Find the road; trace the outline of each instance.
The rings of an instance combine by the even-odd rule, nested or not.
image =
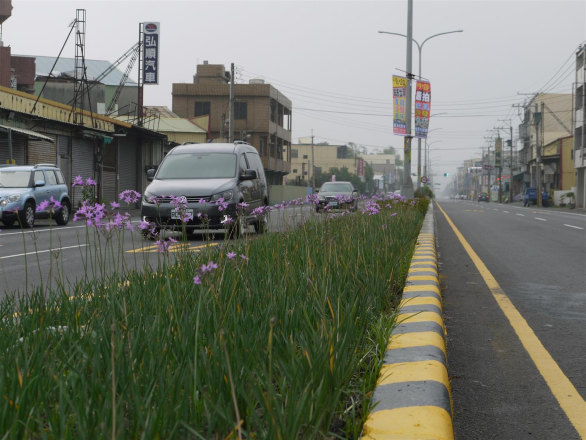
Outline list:
[[[34,231],[28,230],[22,231],[16,226],[9,228],[4,227],[0,233],[0,299],[11,292],[23,293],[42,283],[46,286],[51,282],[61,278],[68,285],[72,285],[86,275],[94,279],[112,273],[113,267],[100,269],[86,262],[95,260],[95,253],[103,252],[107,245],[103,236],[97,241],[92,231],[86,238],[86,228],[83,222],[71,222],[65,227],[54,226],[51,228],[48,220],[37,220]],[[145,268],[156,268],[161,260],[153,241],[145,241],[138,232],[125,231],[120,241],[114,237],[114,255],[110,254],[101,261],[115,262],[112,266],[125,264],[129,267],[141,270]],[[281,230],[286,227],[293,227],[304,218],[308,218],[314,211],[308,206],[289,207],[284,211],[273,211],[270,215],[270,231]],[[219,230],[208,236],[202,232],[188,236],[188,245],[191,252],[199,252],[207,246],[214,246],[224,242],[226,238],[224,231]],[[140,220],[138,216],[132,216],[132,222],[135,226]],[[255,235],[253,227],[249,227],[247,233],[251,236]],[[178,233],[165,233],[165,235],[178,237]],[[175,254],[172,248],[170,254],[172,258]]]
[[[578,439],[585,435],[586,417],[586,378],[585,372],[586,357],[586,215],[537,208],[462,201],[440,201],[436,214],[444,307],[448,340],[448,355],[455,416],[454,423],[457,439]],[[477,257],[472,257],[453,227],[458,230]]]

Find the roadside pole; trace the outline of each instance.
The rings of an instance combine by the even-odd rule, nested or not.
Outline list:
[[[230,86],[229,110],[229,143],[234,143],[234,63],[231,63]]]
[[[312,186],[314,189],[315,191],[315,168],[314,147],[314,141],[313,128],[312,130],[312,137],[311,135],[312,142],[311,146],[312,160],[312,167],[311,171],[312,175]]]
[[[511,123],[510,130],[510,167],[509,188],[509,203],[513,203],[513,128]]]
[[[414,197],[413,184],[411,177],[411,140],[412,142],[411,126],[412,114],[411,116],[412,102],[412,87],[411,82],[413,78],[412,69],[412,47],[413,43],[412,39],[413,29],[413,0],[408,0],[407,37],[406,75],[407,77],[406,104],[405,108],[406,122],[406,135],[404,141],[404,159],[403,182],[401,189],[401,195],[409,200]]]
[[[536,102],[534,108],[534,122],[536,134],[536,168],[537,192],[537,206],[540,207],[542,206],[541,186],[541,159],[540,142],[539,131],[541,119],[541,115],[538,110],[538,105]]]

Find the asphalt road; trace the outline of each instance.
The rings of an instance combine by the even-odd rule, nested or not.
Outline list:
[[[553,393],[556,381],[547,381],[521,341],[522,336],[516,332],[442,212],[435,207],[445,316],[448,336],[448,358],[455,416],[454,424],[457,439],[580,439],[579,434]],[[545,209],[462,201],[440,201],[439,204],[488,269],[544,347],[579,394],[574,402],[586,397],[586,215]]]
[[[95,255],[106,250],[106,240],[102,235],[98,241],[92,232],[86,238],[86,228],[83,222],[71,222],[65,227],[56,226],[50,227],[48,220],[37,220],[34,230],[22,230],[16,226],[9,228],[3,227],[0,233],[0,299],[12,291],[21,294],[42,284],[46,287],[51,282],[61,278],[70,287],[88,274],[89,278],[98,279],[113,272],[115,266],[125,264],[131,268],[152,270],[158,267],[160,256],[153,241],[145,241],[139,232],[125,231],[122,240],[114,238],[111,243],[115,243],[107,257],[100,259],[109,263],[108,267],[98,267],[90,262],[96,261]],[[294,227],[302,220],[312,215],[313,211],[309,206],[296,206],[285,210],[271,212],[269,231],[279,231],[286,227]],[[212,231],[211,237],[200,231],[188,237],[188,247],[193,252],[199,252],[207,245],[215,246],[226,241],[225,231]],[[138,216],[134,216],[131,221],[136,225],[140,220]],[[252,226],[248,228],[247,234],[256,235]],[[177,239],[178,233],[164,233],[164,236],[173,236]],[[175,254],[172,248],[170,254],[172,258]]]

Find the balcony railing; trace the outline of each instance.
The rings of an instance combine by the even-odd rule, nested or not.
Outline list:
[[[280,173],[287,174],[291,172],[291,166],[290,162],[284,161],[283,160],[266,156],[261,156],[263,167],[267,171],[279,172]]]

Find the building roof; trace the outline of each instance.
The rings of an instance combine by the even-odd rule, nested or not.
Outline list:
[[[144,106],[145,109],[152,110],[159,112],[160,116],[166,118],[179,118],[179,116],[172,111],[166,106]]]
[[[87,75],[96,78],[112,65],[109,61],[101,60],[92,60],[86,59],[85,62],[87,70]],[[57,57],[39,56],[29,55],[36,60],[36,75],[49,75]],[[66,72],[73,71],[75,67],[75,58],[59,58],[53,72]],[[101,83],[107,85],[118,86],[124,74],[116,68],[102,79]],[[125,86],[137,86],[136,82],[130,78],[127,78]]]
[[[187,119],[179,118],[168,118],[162,117],[161,116],[157,132],[162,132],[169,133],[173,132],[188,133],[206,133],[206,131],[196,125]]]

